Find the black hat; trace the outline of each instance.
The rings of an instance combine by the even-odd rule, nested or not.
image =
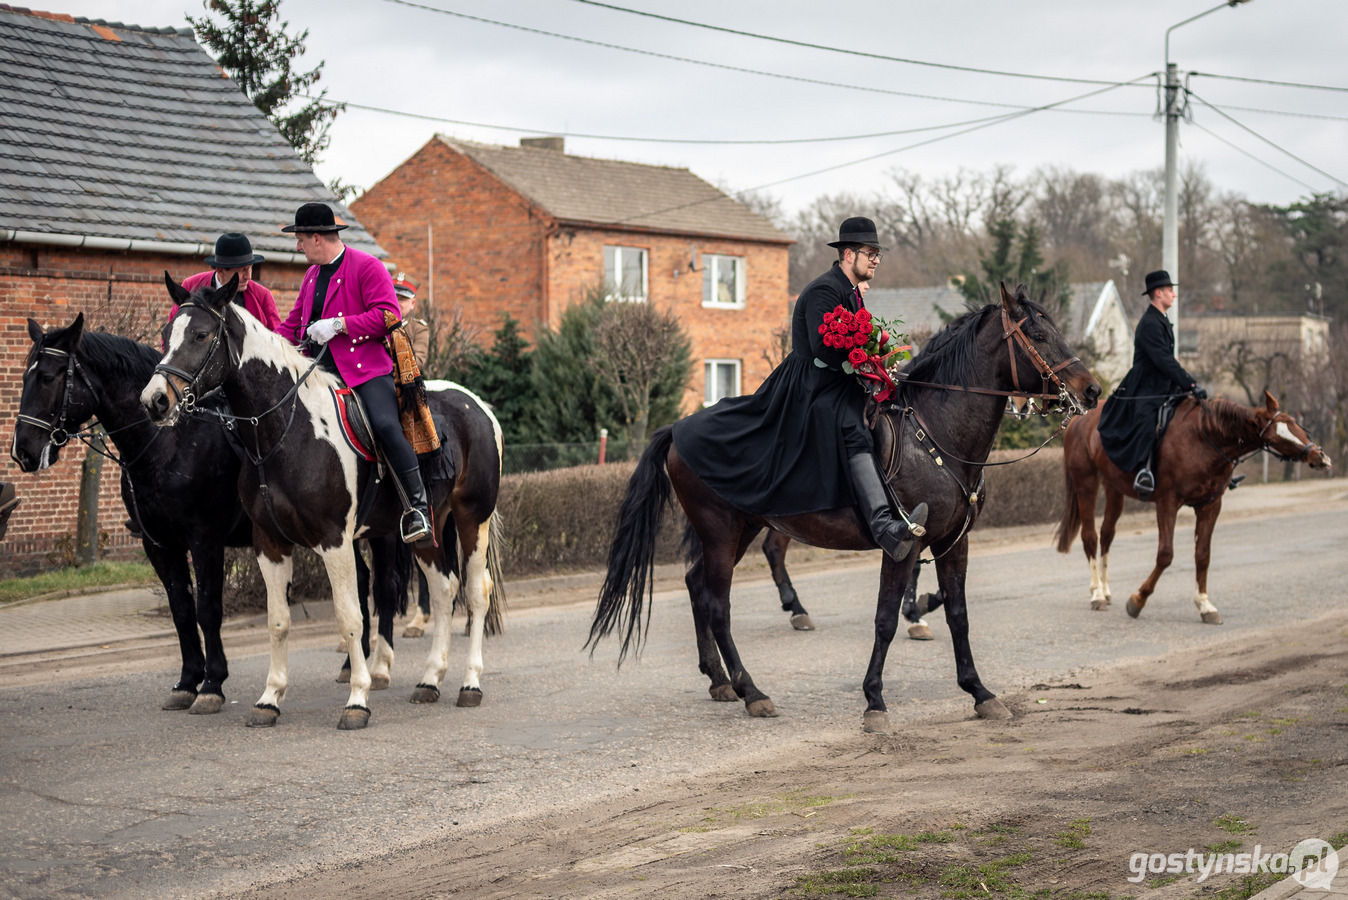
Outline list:
[[[1146,295],[1159,288],[1167,286],[1178,286],[1171,279],[1167,271],[1163,270],[1159,270],[1148,273],[1145,277],[1146,288],[1142,294]]]
[[[330,207],[322,203],[313,202],[305,204],[298,209],[295,215],[295,224],[282,227],[282,232],[337,232],[349,226],[337,222]]]
[[[851,244],[856,244],[876,247],[884,252],[890,248],[880,245],[876,226],[871,219],[864,217],[852,217],[845,220],[840,227],[838,241],[830,242],[828,246],[836,248]]]
[[[205,258],[205,264],[213,268],[230,269],[263,263],[265,258],[254,253],[248,238],[240,233],[227,233],[220,235],[215,244],[215,253]]]

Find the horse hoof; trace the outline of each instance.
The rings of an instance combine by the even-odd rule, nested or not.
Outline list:
[[[809,615],[807,614],[797,614],[791,616],[790,623],[795,630],[800,631],[814,631],[815,627]]]
[[[776,717],[778,714],[772,701],[765,697],[746,704],[746,708],[749,715],[755,717]]]
[[[408,625],[404,630],[402,636],[404,638],[419,638],[424,636],[425,632],[423,628],[419,626]]]
[[[274,727],[280,715],[279,709],[269,706],[254,706],[245,721],[245,725],[250,728]]]
[[[360,730],[367,727],[371,712],[366,708],[358,706],[352,706],[344,709],[338,724],[338,730]]]
[[[880,710],[866,710],[863,716],[863,733],[889,734],[891,730],[890,720],[886,711]]]
[[[461,707],[478,707],[482,704],[483,695],[480,688],[462,687],[456,701],[456,706]]]
[[[919,623],[915,623],[907,625],[907,631],[909,638],[913,640],[926,641],[935,639],[928,625]]]
[[[440,692],[437,686],[421,683],[415,686],[409,702],[422,704],[437,703],[440,697]]]
[[[739,698],[731,685],[728,684],[712,685],[709,689],[710,696],[717,701],[724,702],[737,701]]]
[[[390,676],[386,674],[371,674],[371,690],[387,690],[390,686]]]
[[[190,708],[196,699],[197,694],[191,691],[179,690],[175,690],[170,693],[168,698],[162,706],[161,710],[182,710]]]
[[[350,678],[351,670],[348,668],[343,668],[339,673],[336,679],[336,683],[343,684],[350,683]]]
[[[1014,716],[999,699],[994,697],[975,705],[975,711],[978,717],[985,719],[1010,719]]]
[[[1091,601],[1091,609],[1094,611],[1106,611],[1110,603],[1106,600],[1096,599]]]
[[[224,702],[224,696],[217,694],[199,694],[187,712],[192,715],[212,715],[220,712]]]
[[[1215,625],[1219,625],[1223,623],[1219,613],[1215,611],[1211,612],[1205,612],[1201,613],[1201,619],[1204,624]]]
[[[1134,597],[1130,597],[1125,607],[1127,614],[1134,619],[1138,618],[1142,610],[1142,606],[1137,603]]]
[[[336,648],[336,652],[342,654],[348,653],[348,646],[346,641],[344,638],[339,641],[339,643]]]

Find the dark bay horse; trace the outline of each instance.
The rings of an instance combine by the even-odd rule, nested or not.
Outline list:
[[[1079,410],[1095,405],[1101,386],[1072,353],[1046,311],[1028,299],[1022,286],[1013,297],[1002,287],[1002,300],[952,321],[909,366],[896,403],[882,410],[877,428],[877,457],[882,460],[886,479],[906,509],[923,500],[930,507],[925,536],[902,563],[883,557],[873,650],[863,687],[867,702],[862,727],[876,733],[890,730],[881,683],[886,655],[897,628],[901,600],[923,546],[933,550],[955,653],[958,684],[973,696],[979,716],[1003,718],[1011,714],[978,677],[970,649],[964,584],[968,558],[967,533],[983,500],[982,471],[996,435],[1008,392],[1022,393],[1021,385],[1052,381],[1064,402]],[[753,516],[737,510],[711,491],[682,461],[668,427],[657,431],[633,474],[623,502],[588,643],[592,647],[616,628],[624,633],[620,657],[641,646],[653,576],[655,540],[664,507],[673,493],[690,521],[701,550],[686,573],[702,670],[711,680],[711,695],[718,700],[742,699],[750,716],[775,716],[775,707],[747,673],[730,633],[729,600],[733,569],[757,533],[768,526],[806,544],[834,549],[875,550],[867,527],[854,507],[778,518]]]
[[[123,502],[142,532],[144,552],[164,587],[179,642],[182,664],[180,674],[162,708],[170,710],[186,709],[195,714],[217,713],[224,703],[223,684],[229,673],[221,638],[224,547],[249,545],[252,527],[239,505],[236,484],[240,465],[218,426],[196,419],[171,432],[154,426],[138,401],[139,390],[151,376],[160,355],[151,348],[119,336],[85,331],[82,312],[69,326],[45,333],[33,319],[27,322],[33,344],[27,362],[11,455],[24,472],[35,472],[54,464],[66,442],[96,416],[119,454]],[[195,601],[191,574],[195,573]]]
[[[204,287],[191,295],[165,273],[166,285],[179,310],[165,329],[167,351],[139,398],[153,421],[169,426],[194,408],[197,398],[221,387],[234,414],[229,419],[249,460],[242,465],[237,490],[253,527],[251,534],[268,595],[271,660],[267,686],[246,720],[250,726],[274,726],[287,686],[288,587],[294,546],[312,547],[322,558],[330,580],[340,633],[354,648],[362,629],[352,542],[357,537],[395,534],[402,507],[390,480],[355,450],[345,437],[335,393],[341,384],[284,340],[230,302],[237,288],[237,279],[219,289]],[[417,544],[413,550],[430,586],[435,621],[432,645],[412,702],[436,702],[448,663],[451,611],[455,595],[461,592],[472,621],[466,671],[458,702],[462,707],[481,704],[482,638],[488,617],[499,618],[504,600],[499,569],[500,526],[496,506],[500,478],[501,430],[488,409],[472,393],[455,388],[428,391],[431,409],[446,422],[447,442],[430,462],[450,476],[428,478],[435,539]],[[371,666],[358,654],[352,654],[349,697],[338,728],[357,729],[368,725],[371,669],[388,671],[393,651],[380,636]],[[356,517],[367,488],[372,501],[363,524]],[[374,553],[375,573],[397,563]]]
[[[1280,411],[1278,401],[1266,391],[1264,407],[1247,407],[1220,399],[1202,401],[1187,397],[1180,402],[1156,451],[1154,500],[1158,530],[1158,549],[1154,569],[1124,607],[1131,617],[1137,618],[1174,555],[1174,530],[1179,507],[1188,505],[1195,510],[1196,607],[1204,624],[1221,624],[1221,616],[1206,594],[1212,535],[1233,470],[1242,457],[1264,450],[1281,458],[1303,461],[1315,469],[1330,470],[1331,460],[1293,417]],[[1132,473],[1124,473],[1108,458],[1098,436],[1099,409],[1070,423],[1064,436],[1065,509],[1056,533],[1059,552],[1068,553],[1078,530],[1091,572],[1091,609],[1104,611],[1112,602],[1108,579],[1108,555],[1125,497],[1137,498]],[[1094,521],[1098,492],[1104,486],[1105,509],[1098,541]]]

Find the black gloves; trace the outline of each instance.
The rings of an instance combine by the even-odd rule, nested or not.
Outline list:
[[[1203,387],[1195,385],[1191,391],[1192,395],[1197,399],[1204,400],[1208,398],[1208,395],[1206,391]]]

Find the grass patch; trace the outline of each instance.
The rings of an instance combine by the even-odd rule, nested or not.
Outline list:
[[[101,562],[89,566],[74,568],[64,568],[24,578],[0,579],[0,605],[60,591],[70,591],[130,584],[158,584],[158,579],[149,563],[122,562]]]
[[[1003,892],[1018,890],[1019,886],[1008,878],[1009,870],[1026,865],[1032,858],[1032,852],[1027,850],[993,861],[976,865],[959,865],[948,868],[940,875],[938,882],[944,888],[942,896],[951,900],[963,900],[974,897],[982,897],[994,891]]]
[[[1228,813],[1214,819],[1213,824],[1230,834],[1254,834],[1256,830],[1252,824],[1234,815]]]
[[[796,880],[796,888],[807,895],[839,895],[853,897],[865,897],[876,896],[879,891],[878,886],[872,883],[876,876],[875,870],[868,868],[847,868],[799,876]]]
[[[805,795],[787,792],[769,799],[732,808],[713,808],[709,810],[705,822],[714,823],[718,817],[726,817],[732,820],[759,819],[780,813],[824,806],[839,798],[825,796]]]
[[[1236,850],[1243,846],[1243,840],[1232,839],[1218,843],[1210,844],[1205,847],[1205,850],[1211,854],[1219,854],[1231,852]]]
[[[1084,849],[1086,845],[1084,839],[1091,834],[1090,818],[1082,818],[1073,821],[1065,831],[1058,833],[1055,837],[1055,842],[1060,846],[1070,849]]]
[[[1183,751],[1185,755],[1194,756],[1199,756],[1208,754],[1212,752],[1212,748],[1200,747],[1195,748],[1189,748]]]
[[[1330,837],[1327,842],[1337,850],[1341,849],[1345,846],[1348,846],[1348,831],[1341,831]]]
[[[1253,875],[1242,876],[1239,882],[1233,883],[1211,895],[1212,900],[1248,900],[1265,889],[1281,881],[1285,876],[1275,873],[1260,873]]]

